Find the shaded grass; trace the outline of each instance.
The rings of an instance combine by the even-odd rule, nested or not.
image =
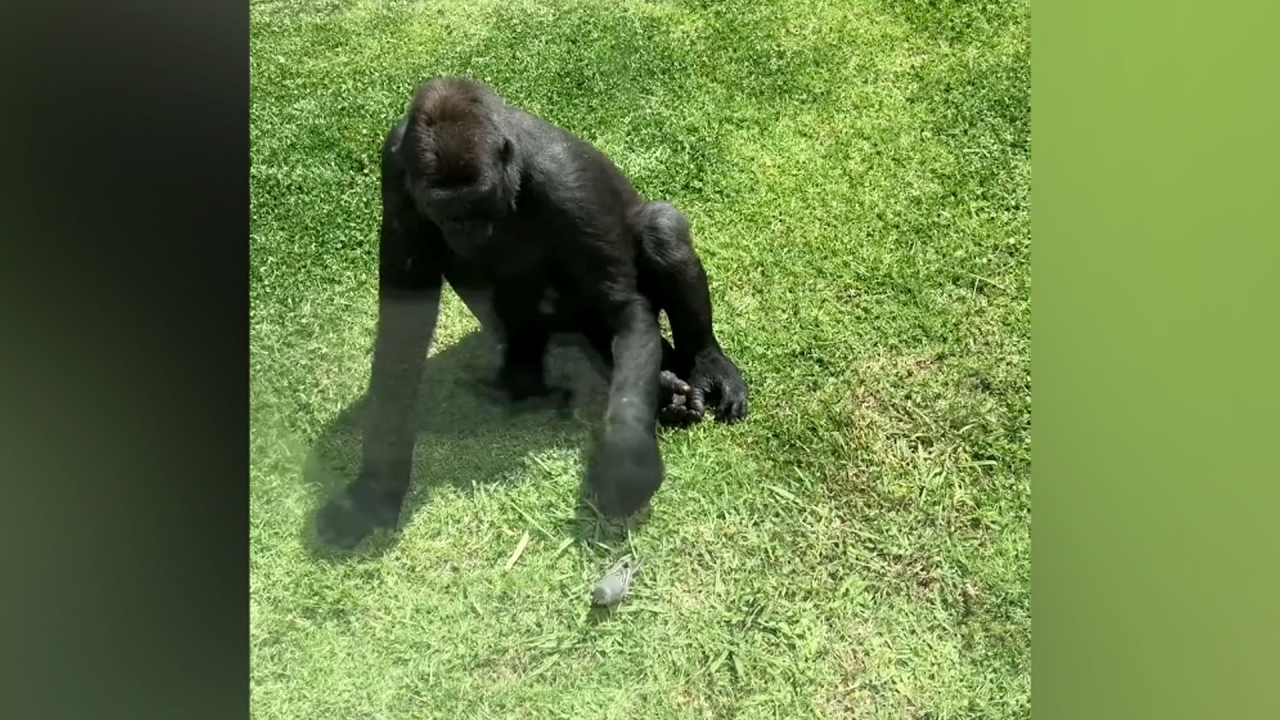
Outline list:
[[[251,684],[256,717],[1025,717],[1030,715],[1030,6],[1023,2],[299,2],[251,2]],[[608,536],[574,515],[582,439],[591,413],[511,417],[471,389],[495,364],[458,299],[448,294],[433,355],[432,402],[424,403],[411,516],[399,539],[349,562],[315,556],[304,529],[318,500],[351,472],[374,323],[379,141],[419,79],[452,72],[493,82],[508,98],[590,139],[616,159],[647,196],[675,201],[688,215],[711,278],[719,335],[751,383],[753,415],[737,427],[706,425],[662,438],[670,476],[645,527],[624,541],[645,558],[645,576],[619,614],[600,619],[585,608],[590,585],[617,551],[591,542]],[[562,351],[554,371],[571,378],[582,359]],[[532,539],[511,571],[502,568],[525,531]]]

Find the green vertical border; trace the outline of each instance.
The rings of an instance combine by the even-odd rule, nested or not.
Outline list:
[[[1038,291],[1033,328],[1034,422],[1034,703],[1037,718],[1280,718],[1280,602],[1280,467],[1274,462],[1280,325],[1280,178],[1276,136],[1280,129],[1280,3],[1105,2],[1091,0],[1039,4],[1033,17],[1033,271]]]

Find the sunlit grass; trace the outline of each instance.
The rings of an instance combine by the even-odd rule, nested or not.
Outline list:
[[[1027,2],[373,2],[251,2],[251,680],[253,715],[263,718],[1028,717],[1030,713],[1030,10]],[[673,201],[687,213],[710,276],[719,336],[752,387],[752,416],[737,426],[706,425],[662,436],[669,479],[629,546],[644,559],[644,574],[622,611],[604,619],[587,611],[590,586],[613,558],[574,513],[586,412],[569,419],[540,414],[511,418],[476,394],[473,383],[496,365],[459,300],[448,295],[432,360],[435,382],[425,408],[411,512],[396,542],[349,561],[316,556],[304,541],[317,498],[349,471],[358,451],[352,413],[366,386],[376,308],[377,160],[381,138],[421,78],[454,72],[485,79],[511,100],[590,139],[617,160],[646,196]],[[581,360],[563,353],[555,370],[568,379]],[[531,540],[509,572],[505,564],[526,531]]]

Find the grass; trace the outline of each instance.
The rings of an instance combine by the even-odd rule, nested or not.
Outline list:
[[[251,0],[251,431],[250,638],[252,713],[257,718],[1025,718],[1030,716],[1030,3],[934,0],[667,2]],[[752,386],[752,415],[736,427],[707,424],[661,438],[670,476],[645,523],[623,539],[574,514],[582,442],[590,415],[510,417],[472,389],[496,364],[460,301],[448,294],[432,358],[409,513],[400,537],[348,558],[316,553],[307,541],[309,515],[353,468],[376,313],[377,160],[381,136],[425,75],[463,73],[491,82],[511,100],[582,135],[614,157],[646,196],[671,200],[687,212],[709,273],[720,338]],[[609,617],[587,611],[589,587],[625,546],[643,557],[646,571],[627,604]],[[562,353],[554,371],[570,378],[582,359]],[[530,540],[508,571],[507,563],[526,532]]]

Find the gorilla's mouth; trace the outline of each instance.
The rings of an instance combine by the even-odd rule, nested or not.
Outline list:
[[[446,235],[445,238],[447,244],[454,253],[461,257],[468,258],[472,256],[476,249],[474,245],[466,241],[453,236]]]
[[[492,236],[493,228],[492,223],[470,223],[454,225],[443,230],[444,238],[449,247],[460,256],[468,257],[473,255],[481,248],[486,245]]]

